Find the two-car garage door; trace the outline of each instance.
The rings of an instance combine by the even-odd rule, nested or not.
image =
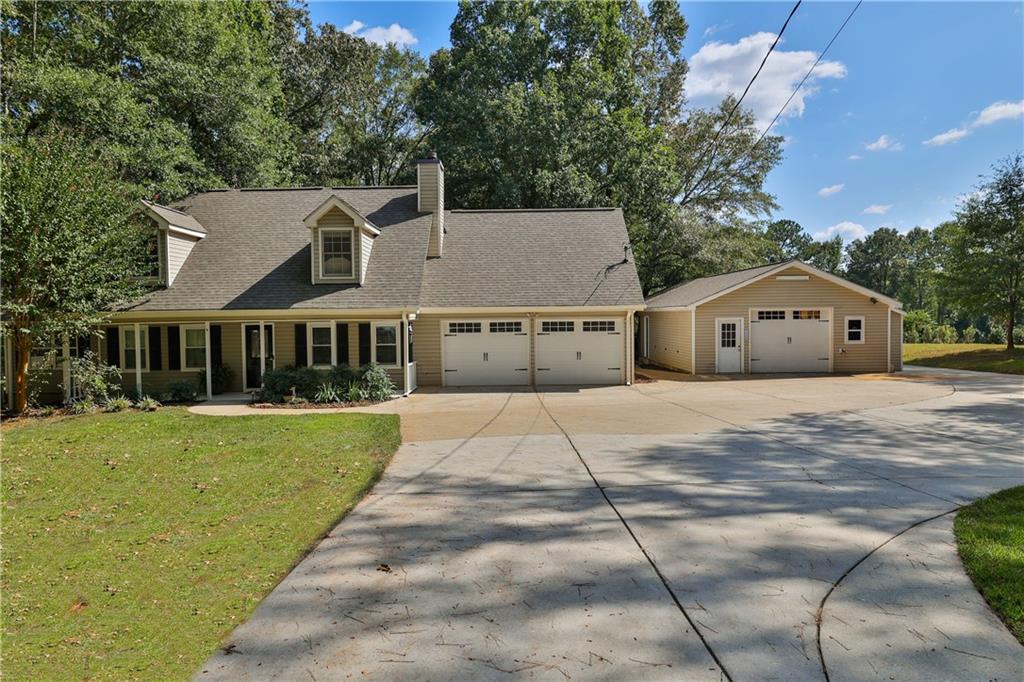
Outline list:
[[[750,326],[750,365],[752,373],[829,373],[830,337],[830,309],[779,309],[752,310]]]
[[[624,324],[622,319],[577,318],[534,320],[534,338],[535,380],[537,384],[554,385],[617,384],[623,382],[624,344]],[[444,384],[448,386],[513,385],[528,385],[530,381],[530,325],[528,319],[448,320],[442,322]]]

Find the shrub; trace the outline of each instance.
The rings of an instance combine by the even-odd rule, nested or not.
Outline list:
[[[148,396],[144,396],[136,402],[135,407],[138,409],[146,411],[154,411],[162,405],[155,398]]]
[[[350,402],[360,402],[366,399],[364,391],[359,381],[354,380],[349,382],[346,393],[346,399]]]
[[[339,365],[331,368],[328,373],[328,378],[329,382],[339,387],[347,386],[350,382],[354,380],[358,381],[361,377],[360,370],[346,365]]]
[[[329,383],[322,383],[313,396],[313,402],[324,404],[327,403],[337,403],[342,402],[341,390],[335,384]]]
[[[1024,345],[1024,327],[1019,326],[1015,326],[1013,337],[1015,345]]]
[[[82,415],[94,412],[97,408],[97,404],[91,398],[83,398],[73,402],[71,405],[71,413],[77,415]]]
[[[106,401],[105,407],[105,411],[110,412],[120,412],[131,408],[132,404],[131,400],[124,396],[115,396]]]
[[[234,376],[233,370],[228,365],[221,365],[212,367],[212,375],[211,388],[213,394],[220,394],[224,392],[231,383]],[[197,381],[200,393],[206,393],[206,372],[204,367],[197,375]]]
[[[387,374],[385,370],[375,365],[367,368],[363,376],[361,383],[366,399],[377,402],[391,399],[395,391],[395,385]]]
[[[184,380],[176,380],[169,383],[167,389],[168,400],[171,402],[192,402],[196,400],[198,396],[198,392],[195,385],[191,382]]]
[[[963,342],[969,344],[978,342],[980,335],[979,329],[971,325],[964,329],[962,334]]]
[[[1007,341],[1007,336],[1005,327],[1000,324],[994,324],[991,328],[988,337],[988,342],[995,344],[1005,344]]]
[[[111,396],[120,392],[121,373],[117,367],[104,364],[92,351],[87,351],[80,357],[72,357],[70,363],[70,375],[72,382],[83,400],[87,400],[95,404],[104,402]]]
[[[308,399],[315,397],[320,386],[324,381],[324,372],[308,367],[297,368],[289,366],[283,368],[270,370],[265,373],[263,379],[263,388],[260,394],[261,399],[268,402],[281,402],[285,396],[300,397]]]
[[[907,313],[904,318],[904,341],[907,343],[920,343],[929,340],[931,330],[934,326],[934,322],[929,312],[924,310],[914,310]]]
[[[947,324],[935,326],[933,333],[933,342],[935,343],[952,344],[957,342],[957,334],[955,328]]]

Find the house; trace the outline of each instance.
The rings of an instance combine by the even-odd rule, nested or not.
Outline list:
[[[153,226],[153,291],[113,315],[97,336],[63,342],[55,354],[66,357],[90,349],[121,370],[126,390],[160,396],[174,380],[195,381],[206,369],[206,393],[212,393],[212,370],[223,365],[233,370],[227,391],[258,390],[263,372],[276,366],[380,365],[404,394],[422,386],[454,386],[630,383],[633,378],[633,315],[644,306],[621,209],[447,210],[444,204],[444,165],[433,155],[418,162],[416,186],[239,189],[202,192],[167,207],[145,201],[141,207]],[[67,384],[67,363],[57,358],[52,366],[51,392]],[[46,362],[46,349],[40,349],[39,363]]]
[[[647,297],[647,310],[641,314],[637,353],[643,362],[697,374],[814,373],[894,372],[902,368],[902,306],[898,301],[801,262],[793,260],[690,281]]]

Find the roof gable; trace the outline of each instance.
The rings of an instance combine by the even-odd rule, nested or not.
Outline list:
[[[364,229],[375,236],[380,234],[380,229],[376,226],[348,202],[337,194],[333,193],[305,217],[303,221],[308,228],[314,228],[322,217],[334,209],[338,209],[353,219],[356,227]]]

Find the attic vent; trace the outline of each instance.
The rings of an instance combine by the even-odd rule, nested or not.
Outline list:
[[[780,275],[775,278],[780,281],[808,281],[810,276],[806,275]]]

